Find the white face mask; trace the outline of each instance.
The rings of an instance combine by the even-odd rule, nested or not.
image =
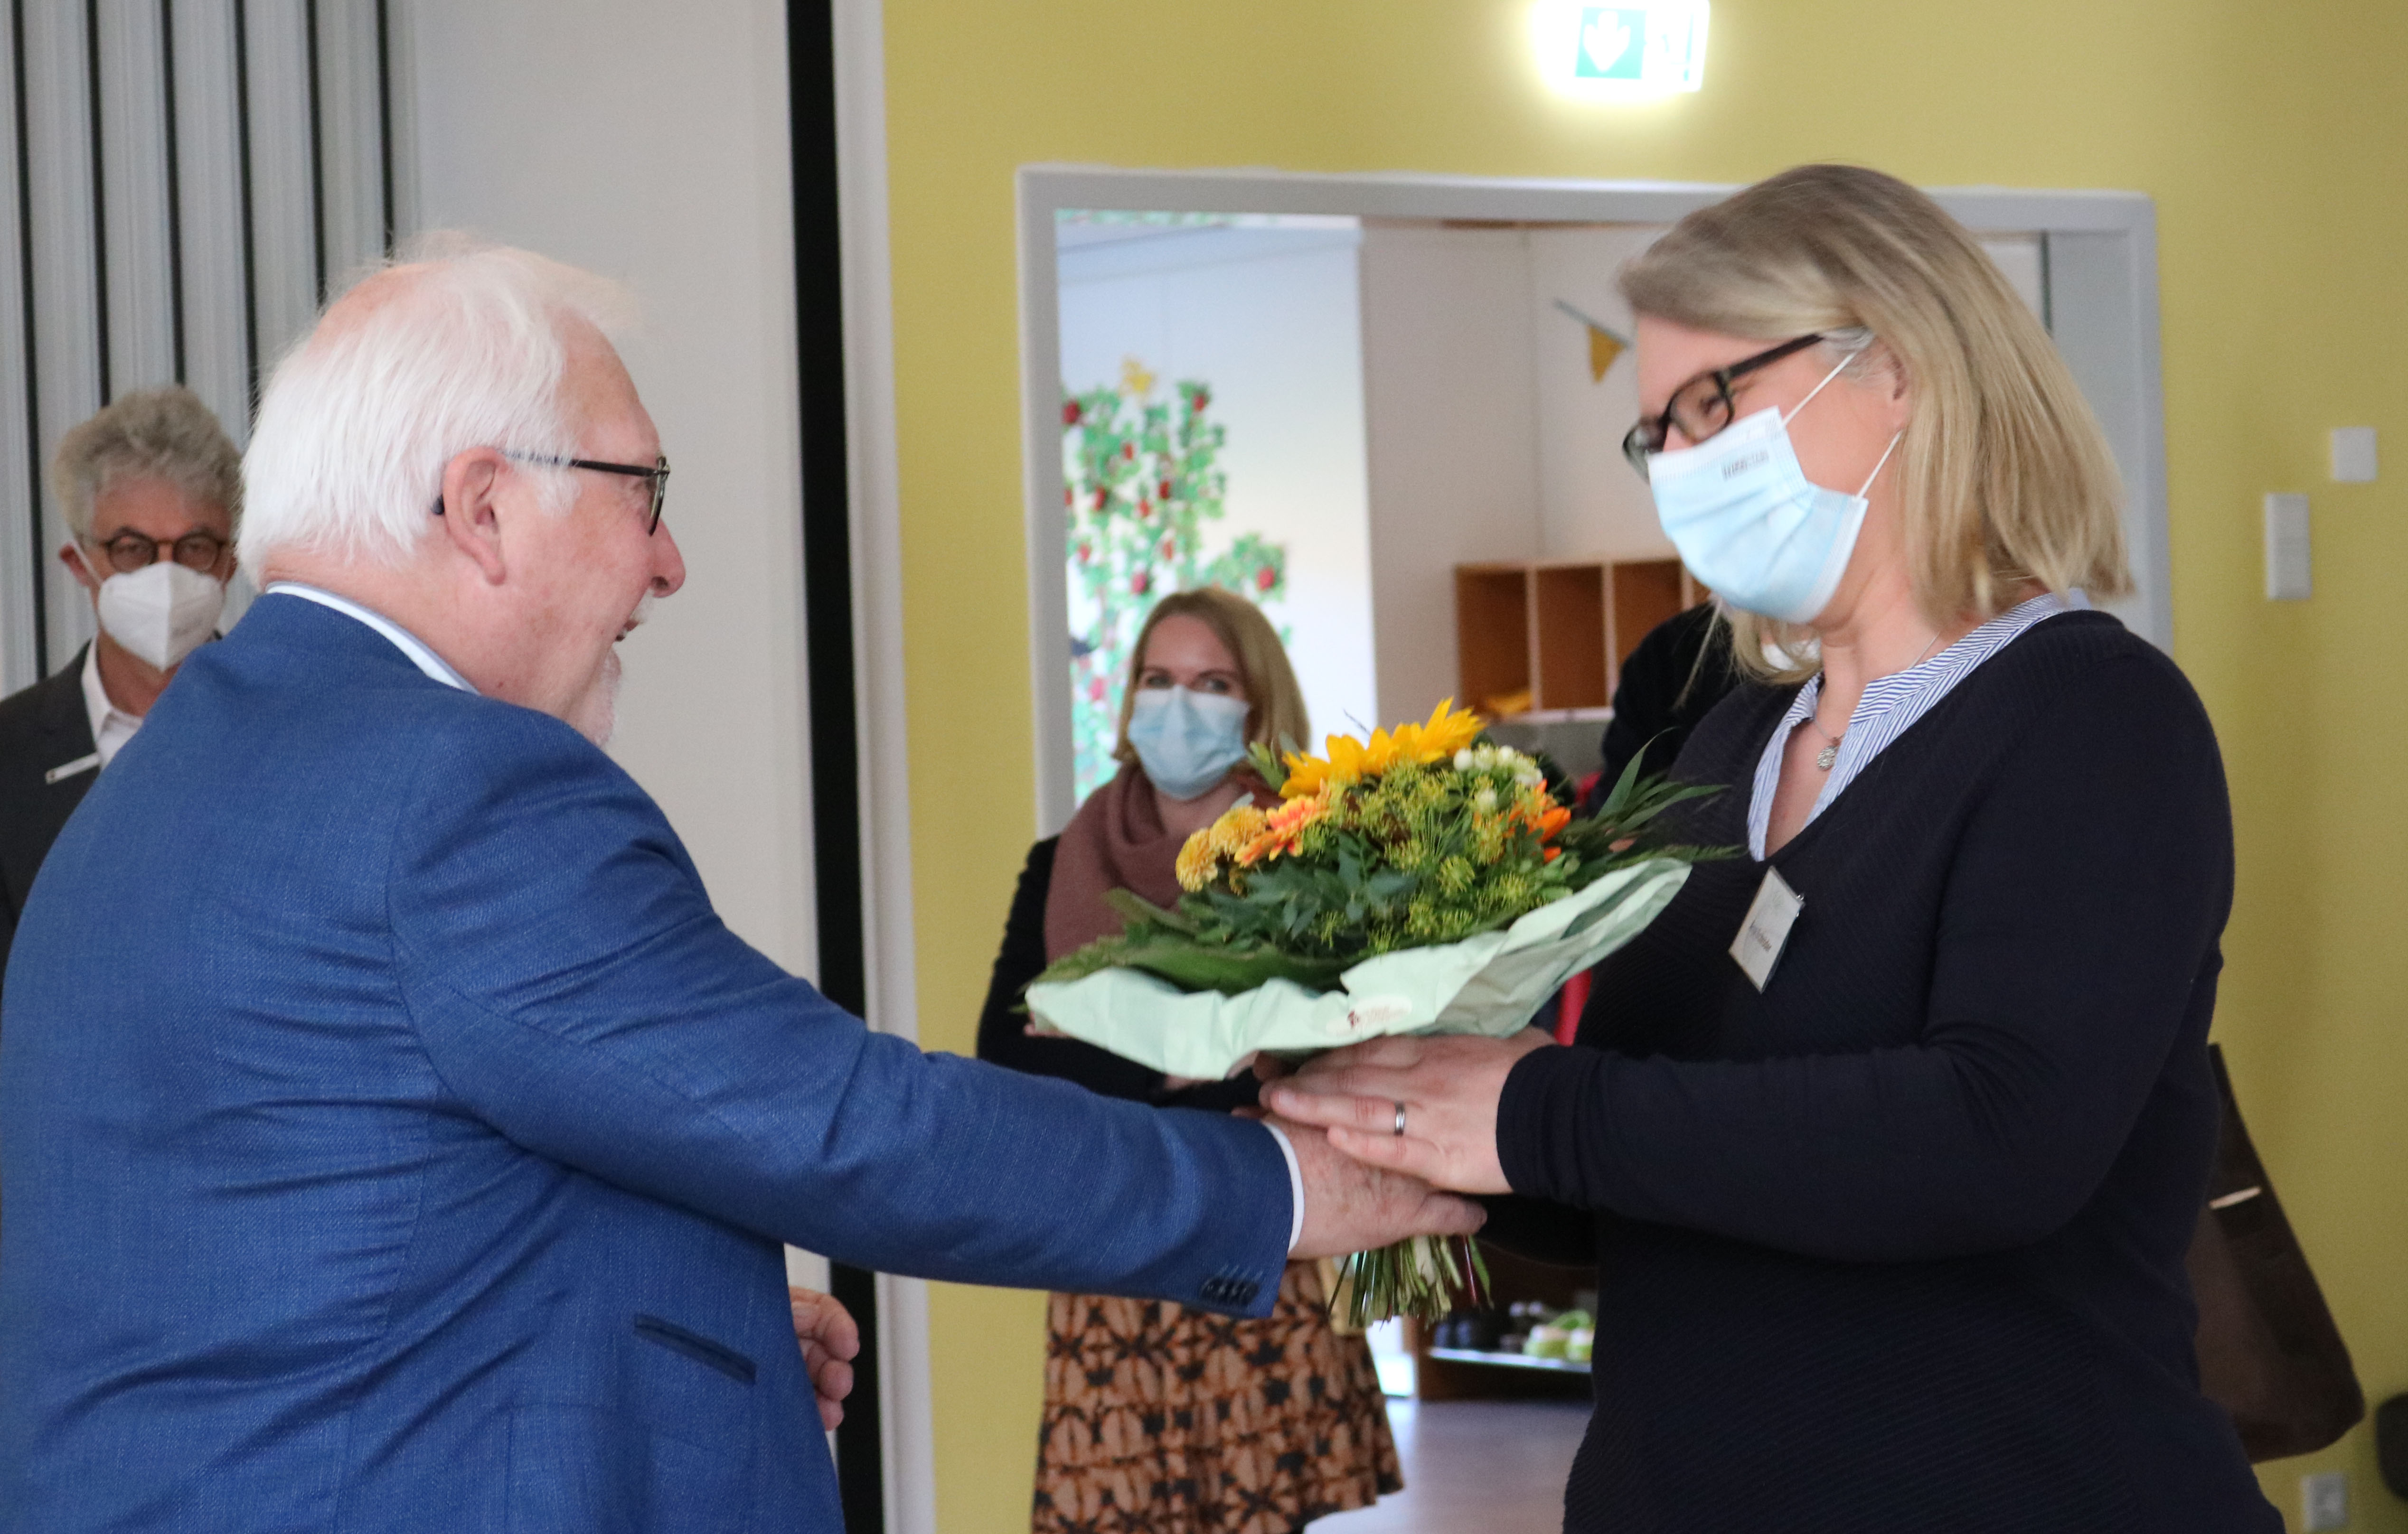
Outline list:
[[[132,572],[110,575],[101,585],[96,606],[101,627],[124,649],[158,670],[171,669],[211,635],[225,601],[225,586],[219,579],[165,559]]]

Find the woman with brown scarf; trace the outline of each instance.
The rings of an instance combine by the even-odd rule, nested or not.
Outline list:
[[[1289,1265],[1271,1315],[1238,1321],[1160,1302],[1059,1293],[1050,1297],[1046,1382],[1032,1528],[1041,1534],[1289,1534],[1331,1512],[1365,1506],[1403,1485],[1372,1362],[1365,1341],[1332,1329],[1321,1278],[1311,1263]],[[1187,837],[1244,798],[1275,804],[1276,796],[1244,762],[1247,742],[1303,744],[1310,733],[1299,688],[1275,630],[1249,601],[1211,588],[1170,595],[1154,608],[1139,636],[1116,746],[1121,771],[1088,798],[1060,836],[1036,843],[1019,882],[979,1032],[980,1058],[1160,1106],[1227,1111],[1254,1106],[1254,1077],[1203,1083],[1170,1078],[1074,1039],[1028,1036],[1022,990],[1050,962],[1122,925],[1103,896],[1118,887],[1167,907],[1181,896],[1173,864]]]

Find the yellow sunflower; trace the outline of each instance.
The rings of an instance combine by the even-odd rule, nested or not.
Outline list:
[[[1284,759],[1290,773],[1281,792],[1291,799],[1322,793],[1326,786],[1345,786],[1383,774],[1398,764],[1426,764],[1447,760],[1477,738],[1483,725],[1471,711],[1454,710],[1452,697],[1440,701],[1426,723],[1399,724],[1394,731],[1375,730],[1368,744],[1347,736],[1327,737],[1326,759],[1290,754]]]

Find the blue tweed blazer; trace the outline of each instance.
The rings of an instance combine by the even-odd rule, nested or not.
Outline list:
[[[1229,1313],[1268,1312],[1292,1218],[1284,1159],[1259,1125],[1111,1100],[875,1034],[728,933],[658,808],[602,753],[552,718],[440,685],[365,624],[300,598],[275,595],[194,657],[66,825],[32,890],[7,971],[0,1091],[0,1530],[838,1531],[834,1479],[786,1312],[780,1240],[879,1269],[953,1280],[1160,1297]]]

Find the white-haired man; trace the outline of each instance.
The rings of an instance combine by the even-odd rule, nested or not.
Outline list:
[[[64,435],[52,457],[51,482],[70,535],[58,554],[93,603],[99,634],[56,674],[0,702],[0,977],[31,885],[53,840],[97,775],[136,731],[186,654],[212,636],[235,566],[234,539],[242,509],[240,457],[208,407],[185,388],[129,392]]]
[[[1477,1225],[1478,1211],[1408,1181],[1372,1182],[1313,1133],[1119,1103],[874,1036],[726,932],[659,811],[600,752],[618,674],[612,647],[686,575],[661,509],[666,469],[654,428],[605,336],[611,295],[593,280],[522,252],[485,249],[385,270],[337,303],[269,384],[253,437],[243,556],[266,591],[231,638],[198,655],[63,836],[22,926],[0,1054],[0,1165],[9,1222],[0,1300],[0,1527],[622,1530],[841,1527],[782,1287],[780,1238],[886,1271],[1141,1295],[1252,1314],[1269,1306],[1283,1261]],[[74,915],[97,905],[121,918],[105,930]]]

